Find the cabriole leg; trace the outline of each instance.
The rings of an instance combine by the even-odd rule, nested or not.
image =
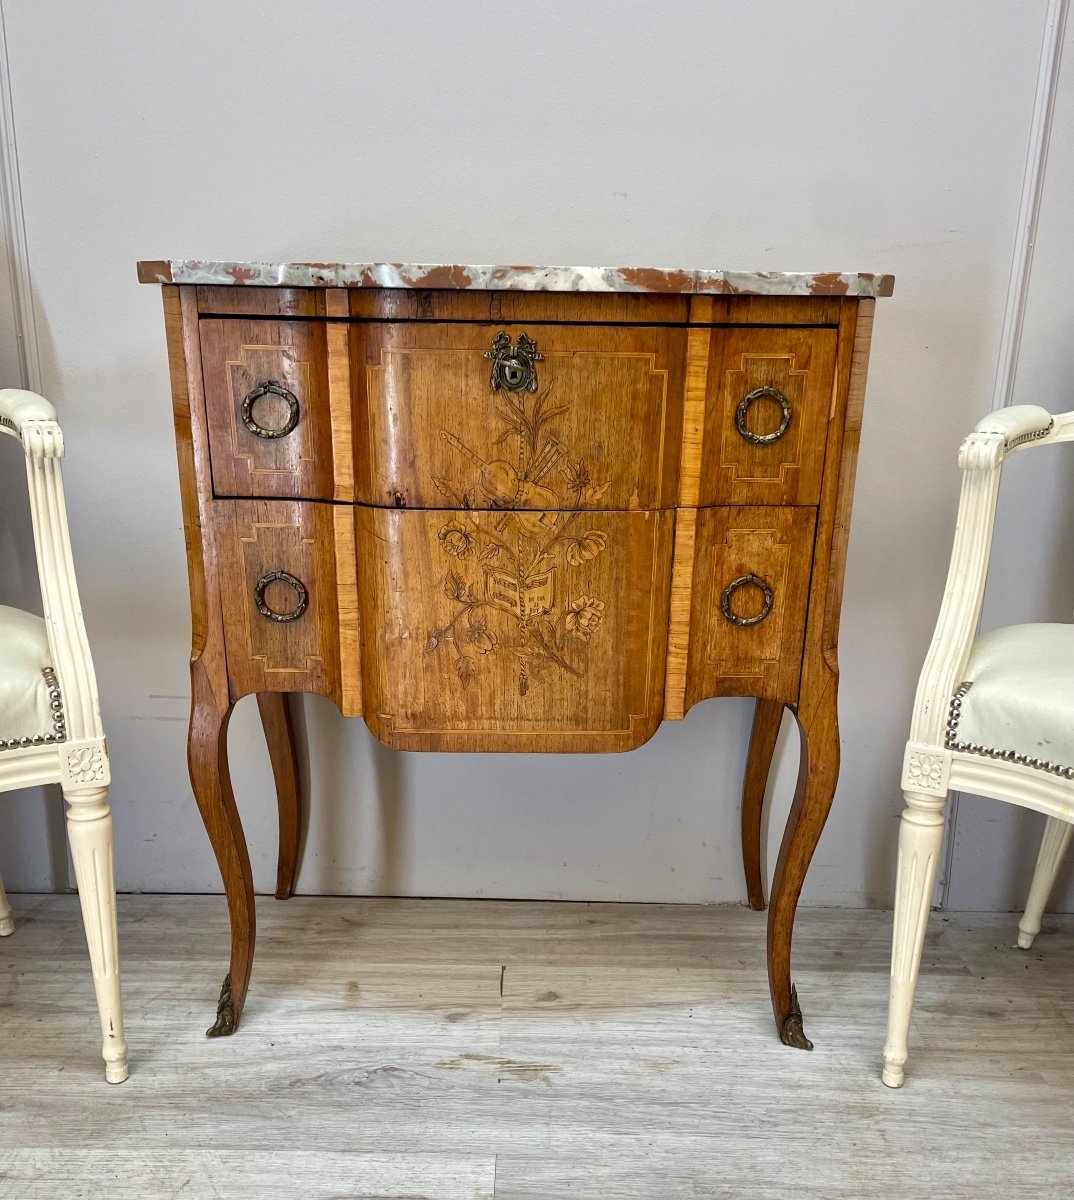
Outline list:
[[[899,1087],[903,1084],[910,1020],[931,904],[943,842],[945,797],[907,791],[905,797],[907,806],[902,813],[899,835],[887,1036],[884,1052],[883,1082],[890,1087]]]
[[[771,997],[777,1026],[783,1044],[810,1051],[813,1045],[804,1034],[802,1014],[791,978],[791,946],[796,910],[802,886],[834,797],[839,768],[839,739],[837,715],[837,680],[833,673],[817,696],[800,705],[797,716],[801,739],[801,760],[796,790],[777,860],[768,919],[768,966]]]
[[[299,863],[302,805],[294,732],[288,693],[257,693],[257,702],[269,752],[277,795],[279,819],[279,852],[275,897],[281,899],[289,898],[293,893]]]
[[[8,936],[13,934],[15,928],[12,911],[3,886],[2,879],[0,879],[0,936]]]
[[[238,1028],[250,977],[255,938],[254,892],[248,850],[230,780],[226,743],[227,729],[232,709],[231,701],[215,697],[207,672],[199,659],[191,663],[192,707],[188,746],[188,762],[193,791],[222,875],[228,906],[231,931],[230,969],[222,984],[216,1020],[206,1033],[211,1037],[231,1034]]]
[[[84,923],[103,1038],[103,1053],[108,1083],[122,1083],[128,1076],[127,1048],[122,1020],[113,860],[113,828],[106,787],[82,791],[64,791],[67,806],[67,829]]]
[[[1074,823],[1054,817],[1048,819],[1046,825],[1024,914],[1019,924],[1018,945],[1025,950],[1031,948],[1036,936],[1040,931],[1044,910],[1053,887],[1058,870],[1074,832]]]
[[[757,912],[765,909],[761,856],[761,830],[765,793],[782,720],[784,705],[778,701],[759,699],[756,706],[744,778],[741,819],[741,832],[743,863],[749,906]]]

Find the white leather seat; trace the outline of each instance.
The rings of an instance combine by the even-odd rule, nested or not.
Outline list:
[[[949,725],[952,749],[1018,762],[1074,779],[1074,624],[1028,624],[997,629],[975,639],[960,686],[956,690]]]
[[[40,617],[15,608],[0,606],[0,748],[13,748],[19,745],[36,745],[63,740],[64,717],[44,620]]]

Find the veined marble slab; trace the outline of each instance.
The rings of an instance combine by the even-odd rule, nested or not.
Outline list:
[[[894,283],[893,275],[857,272],[787,272],[673,269],[668,268],[374,263],[263,263],[219,261],[171,260],[138,262],[140,282],[235,286],[506,290],[568,292],[631,292],[875,297],[892,295]]]

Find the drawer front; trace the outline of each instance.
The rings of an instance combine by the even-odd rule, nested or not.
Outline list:
[[[346,716],[360,712],[353,508],[307,502],[218,500],[212,504],[230,684],[233,696],[265,691],[306,691],[334,698]]]
[[[831,329],[739,328],[713,331],[708,372],[699,499],[700,505],[816,504],[819,500],[828,419],[832,408],[837,332]]]
[[[367,504],[413,508],[628,510],[675,506],[681,440],[685,328],[548,325],[435,324],[372,322],[356,325],[352,332],[352,376],[356,387],[357,498]]]
[[[361,566],[362,656],[365,721],[389,747],[435,750],[571,751],[628,750],[648,740],[662,717],[673,512],[532,513],[453,512],[359,508],[358,553]]]
[[[220,496],[335,498],[333,476],[332,416],[328,402],[327,328],[324,322],[208,319],[199,322],[213,489]]]
[[[693,604],[690,628],[686,707],[700,699],[721,695],[749,695],[792,703],[797,701],[814,539],[815,511],[808,508],[709,508],[698,511],[692,584]]]

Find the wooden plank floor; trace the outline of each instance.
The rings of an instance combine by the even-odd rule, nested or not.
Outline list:
[[[3,1200],[204,1198],[426,1200],[673,1200],[677,1198],[1032,1198],[1074,1197],[1074,918],[1049,918],[1033,952],[1013,950],[1015,915],[932,917],[905,1089],[892,1093],[878,1081],[885,1012],[890,913],[803,910],[796,945],[797,980],[814,1054],[779,1046],[770,1020],[763,964],[764,917],[736,907],[318,899],[259,900],[259,948],[244,1026],[233,1039],[205,1040],[226,958],[226,914],[221,897],[120,897],[120,921],[132,1077],[119,1088],[104,1084],[88,968],[75,897],[13,897],[17,934],[0,943],[0,1191]]]

